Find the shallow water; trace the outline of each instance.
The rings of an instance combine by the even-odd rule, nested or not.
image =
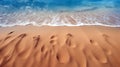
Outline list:
[[[101,25],[106,26],[119,27],[120,25],[120,0],[0,0],[0,26],[8,26],[21,25],[25,25],[32,24],[38,26],[46,25],[55,26],[73,26],[90,25]]]

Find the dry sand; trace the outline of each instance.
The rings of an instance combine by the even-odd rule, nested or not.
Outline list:
[[[120,67],[120,28],[116,28],[97,26],[91,26],[71,27],[64,27],[66,26],[58,27],[51,27],[47,26],[39,27],[29,25],[27,26],[16,26],[12,27],[0,28],[0,67]]]

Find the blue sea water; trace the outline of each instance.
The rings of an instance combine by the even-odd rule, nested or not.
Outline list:
[[[39,23],[45,24],[43,23],[50,25],[48,23],[44,21],[44,23],[42,22],[37,23],[38,19],[36,21],[36,17],[37,18],[41,16],[42,15],[39,13],[43,12],[42,14],[46,14],[45,12],[49,13],[47,14],[50,14],[49,16],[53,18],[51,18],[52,20],[49,22],[51,22],[54,24],[59,26],[59,23],[61,26],[61,22],[55,21],[53,22],[53,21],[58,13],[54,14],[53,13],[57,11],[59,12],[69,12],[73,11],[74,12],[78,12],[80,13],[77,15],[79,15],[83,14],[79,12],[85,12],[86,12],[86,14],[92,11],[94,12],[94,10],[100,10],[97,12],[105,13],[104,16],[105,17],[107,17],[105,18],[104,20],[104,18],[98,18],[102,20],[103,20],[103,22],[101,20],[100,23],[97,19],[97,21],[93,23],[89,22],[85,23],[86,22],[80,22],[74,19],[77,23],[76,25],[87,24],[91,24],[95,25],[99,24],[112,25],[119,26],[120,24],[120,0],[0,0],[0,25],[17,25],[21,24],[22,25],[31,23],[34,24],[39,25],[41,24]],[[104,22],[104,21],[107,18],[108,18],[109,20],[111,16],[115,18],[114,20],[117,20],[115,21],[112,20]],[[31,18],[35,21],[30,22]],[[49,12],[50,12],[52,11],[52,17],[51,15]],[[103,15],[98,14],[98,16],[101,16],[102,17]],[[61,13],[60,14],[58,17],[60,20],[60,17]],[[39,20],[40,20],[44,18],[39,18]],[[71,15],[72,17],[74,16],[72,15]],[[87,18],[89,17],[87,16],[86,16]],[[33,17],[34,17],[35,17],[34,20]],[[23,17],[25,18],[20,18]],[[78,13],[74,13],[76,14]],[[29,16],[30,18],[28,18]],[[81,19],[80,17],[79,19]],[[92,19],[94,19],[93,17]],[[62,25],[64,25],[63,23]],[[67,25],[66,23],[65,25]],[[73,25],[72,23],[71,25]],[[47,19],[48,21],[48,18]]]
[[[82,7],[96,7],[100,8],[101,7],[118,8],[120,7],[120,0],[0,0],[0,6],[1,8],[5,8],[7,12],[7,10],[14,11],[12,10],[16,11],[14,10],[19,10],[23,9],[24,11],[24,9],[30,7],[28,8],[34,9],[38,9],[43,10],[41,9],[56,10],[60,10],[58,9],[62,10],[62,8],[66,8],[67,9],[72,10],[77,7],[81,8]]]

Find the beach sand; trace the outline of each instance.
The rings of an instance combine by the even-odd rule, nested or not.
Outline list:
[[[111,27],[95,26],[78,26],[74,27],[60,26],[53,27],[55,26],[42,26],[40,27],[29,25],[25,26],[21,26],[7,27],[1,27],[0,30],[0,67],[120,67],[120,28]]]

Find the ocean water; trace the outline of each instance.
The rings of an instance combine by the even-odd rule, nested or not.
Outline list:
[[[107,26],[116,27],[120,27],[120,0],[0,0],[0,26],[4,27],[9,26],[22,25],[26,25],[30,24],[38,26],[48,25],[53,26],[73,26],[90,25],[98,25]]]

